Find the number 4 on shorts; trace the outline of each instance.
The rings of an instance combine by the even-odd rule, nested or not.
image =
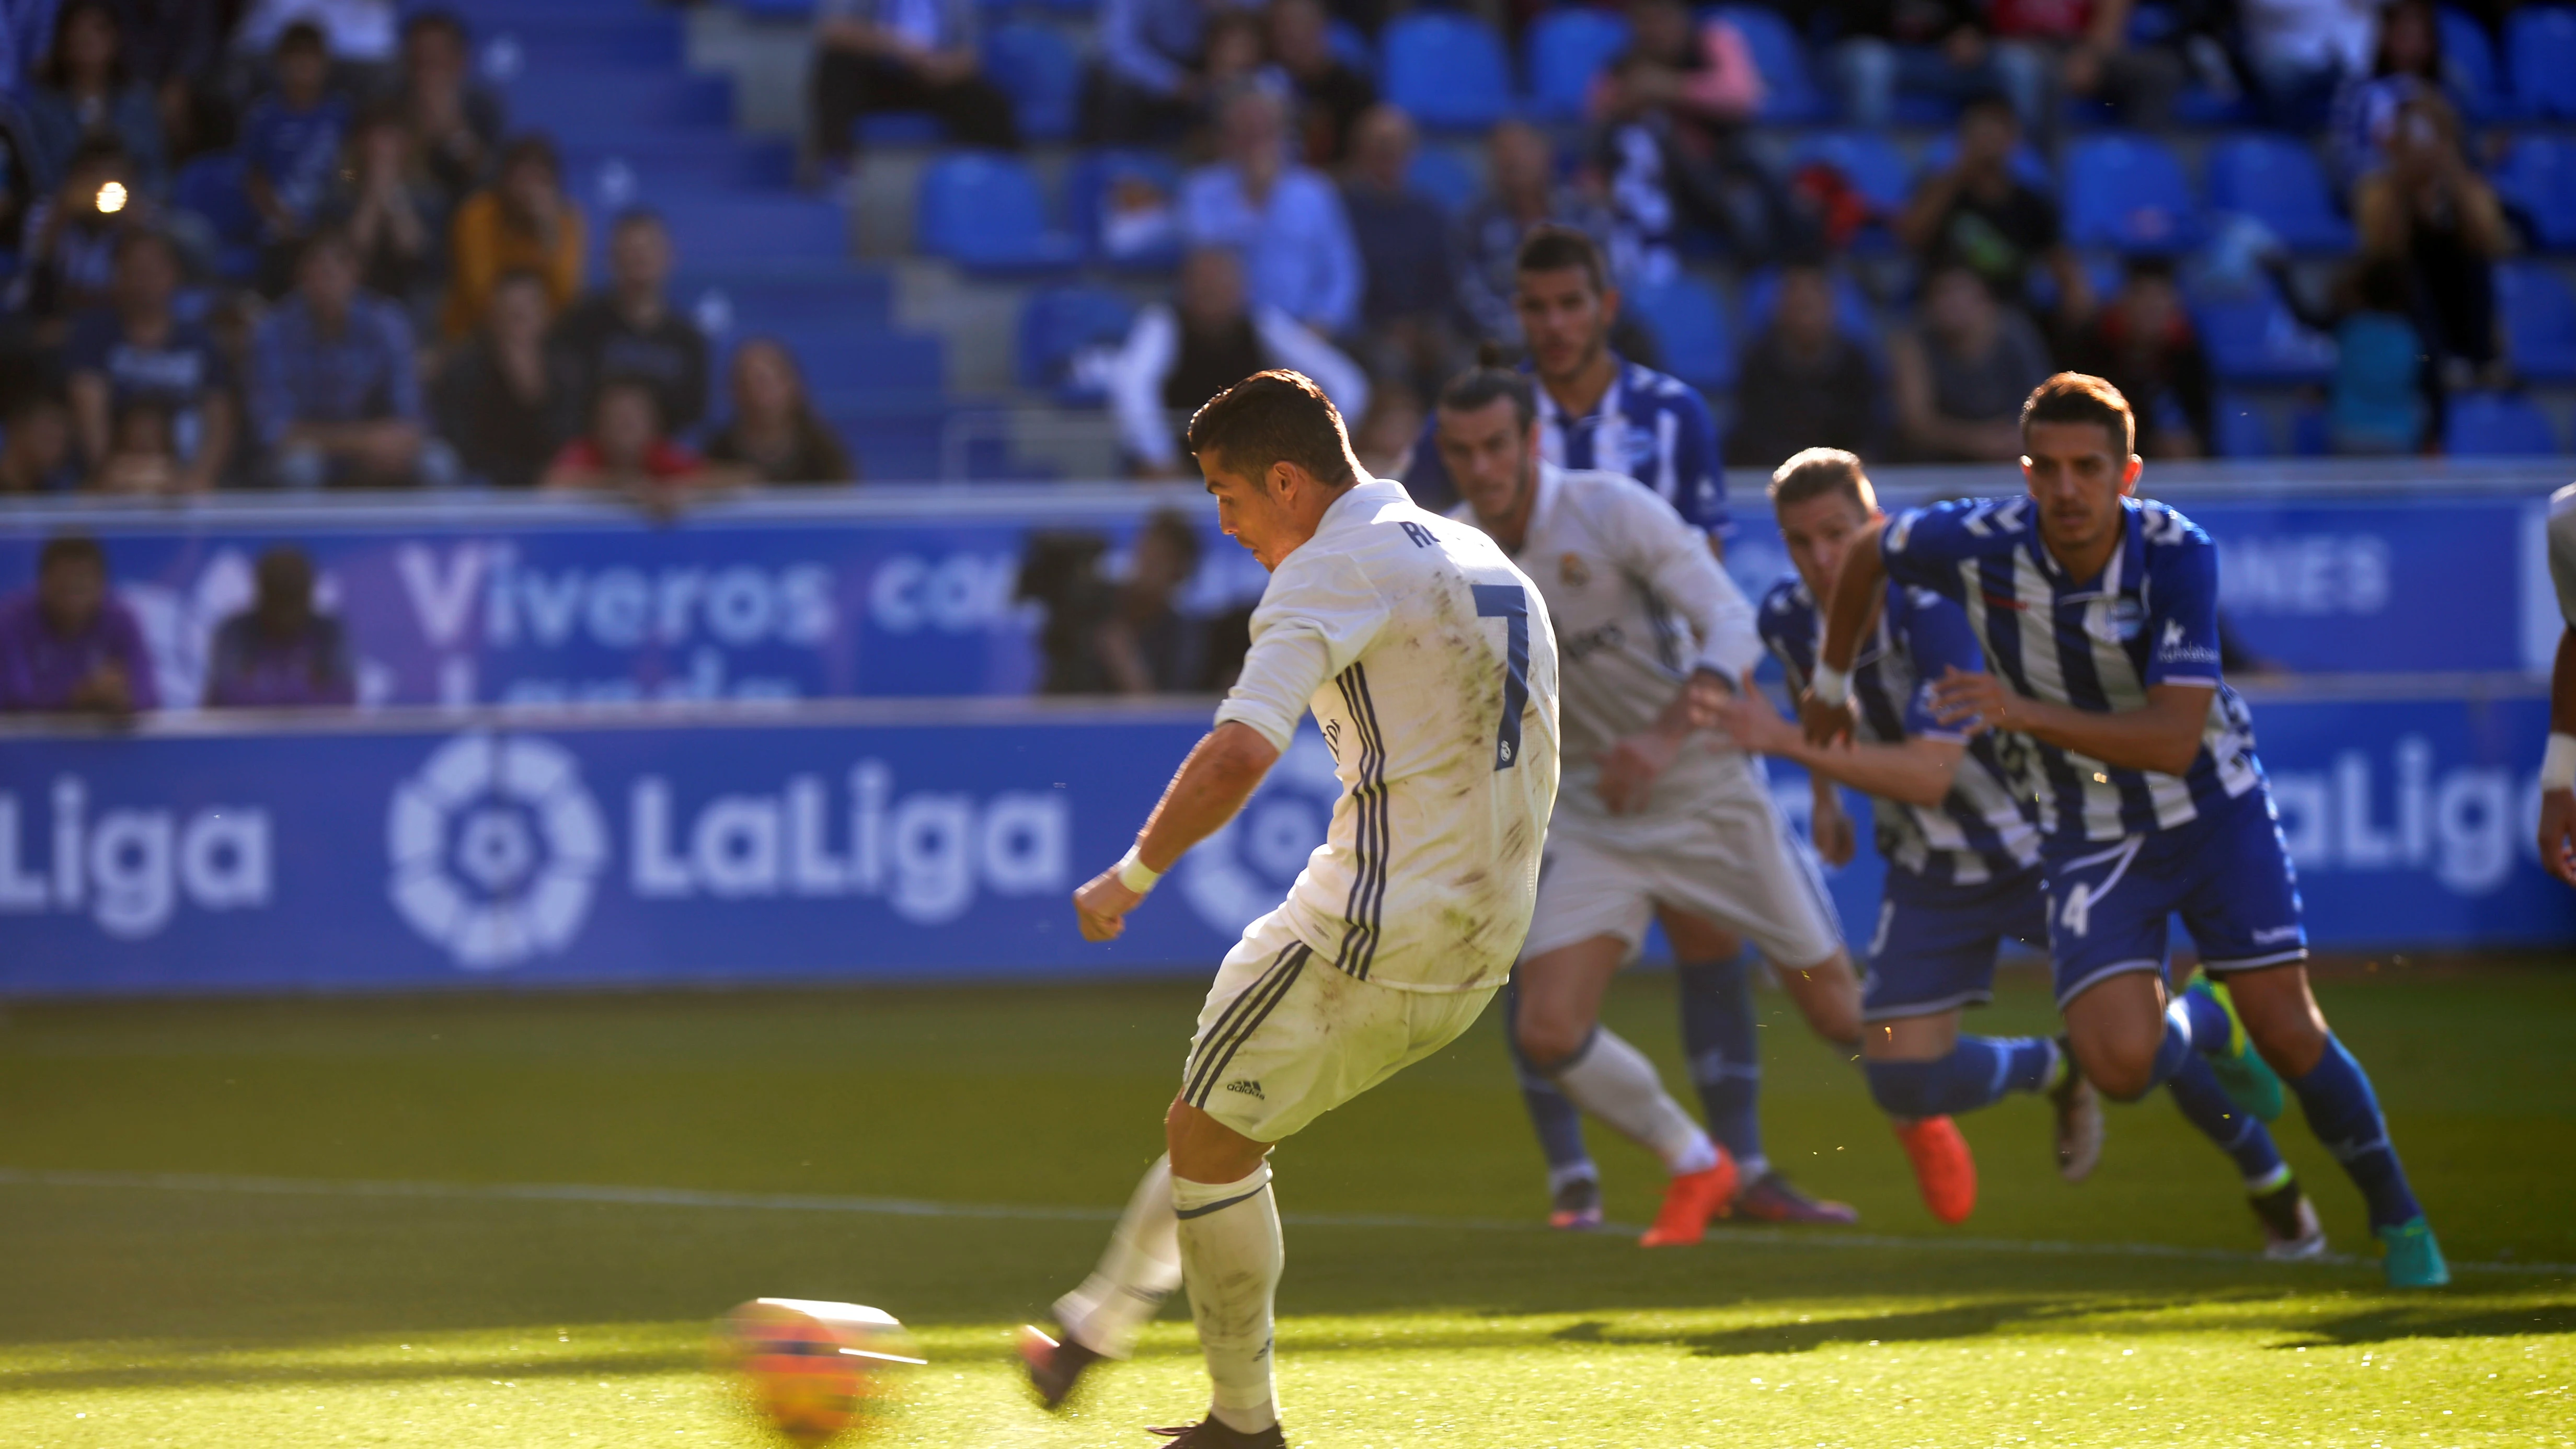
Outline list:
[[[1498,729],[1495,770],[1514,767],[1521,746],[1521,719],[1528,697],[1527,671],[1529,654],[1528,605],[1525,587],[1515,584],[1471,586],[1479,617],[1501,617],[1507,620],[1506,680]]]

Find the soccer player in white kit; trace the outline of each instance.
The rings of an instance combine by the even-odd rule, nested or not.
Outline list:
[[[1516,372],[1480,367],[1455,379],[1438,400],[1435,441],[1463,500],[1452,516],[1478,524],[1530,572],[1557,626],[1563,666],[1566,787],[1557,798],[1533,922],[1518,969],[1513,1031],[1524,1057],[1578,1105],[1658,1154],[1671,1175],[1664,1206],[1642,1241],[1650,1247],[1694,1243],[1736,1201],[1739,1167],[1668,1094],[1648,1058],[1598,1022],[1610,977],[1641,942],[1649,919],[1660,915],[1679,952],[1724,930],[1748,936],[1771,962],[1813,1026],[1830,1041],[1859,1046],[1860,989],[1817,872],[1784,831],[1761,772],[1724,734],[1691,729],[1684,686],[1703,677],[1737,690],[1762,653],[1752,608],[1672,505],[1637,481],[1612,472],[1563,469],[1542,459],[1531,383]]]
[[[1280,907],[1252,924],[1216,974],[1166,1123],[1169,1154],[1144,1176],[1094,1274],[1055,1305],[1061,1340],[1028,1329],[1020,1349],[1042,1403],[1059,1406],[1091,1362],[1125,1356],[1162,1299],[1185,1279],[1215,1392],[1205,1421],[1164,1433],[1192,1449],[1284,1445],[1272,1384],[1272,1302],[1283,1256],[1266,1155],[1276,1143],[1457,1038],[1507,979],[1529,923],[1558,768],[1556,644],[1541,595],[1484,533],[1415,507],[1401,484],[1369,478],[1352,457],[1341,416],[1308,378],[1278,370],[1254,375],[1211,400],[1192,418],[1187,441],[1218,502],[1221,526],[1271,571],[1239,680],[1124,858],[1074,896],[1085,938],[1111,940],[1163,871],[1237,812],[1311,709],[1343,783],[1326,835]]]
[[[2569,885],[2576,886],[2576,485],[2569,485],[2552,495],[2547,530],[2549,564],[2565,627],[2556,648],[2551,691],[2550,726],[2541,775],[2538,847],[2543,868]]]

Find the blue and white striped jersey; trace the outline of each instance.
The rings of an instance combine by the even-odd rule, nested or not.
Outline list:
[[[2021,737],[1970,736],[1933,718],[1928,685],[1951,667],[1980,672],[1983,658],[1963,609],[1929,590],[1891,584],[1873,636],[1862,643],[1851,672],[1859,738],[1890,745],[1915,737],[1962,743],[1967,747],[1947,796],[1935,807],[1918,806],[1872,797],[1878,853],[1893,866],[1931,881],[1973,886],[2018,873],[2039,860],[2039,835],[2026,794],[2006,756],[2027,747]],[[1794,574],[1768,590],[1757,615],[1761,638],[1784,670],[1793,697],[1806,690],[1822,630],[1816,600]]]
[[[1723,465],[1713,416],[1701,395],[1687,383],[1655,370],[1614,356],[1618,369],[1612,384],[1591,414],[1571,418],[1540,387],[1538,397],[1542,458],[1569,471],[1600,471],[1632,477],[1660,494],[1692,526],[1723,538],[1735,531],[1726,503]],[[1421,506],[1445,510],[1458,500],[1433,440],[1437,414],[1426,420],[1402,479]]]
[[[2207,533],[2164,503],[2124,500],[2123,539],[2099,578],[2069,578],[2043,545],[2037,507],[2027,497],[1952,501],[1902,514],[1884,527],[1880,545],[1890,579],[1936,591],[1962,605],[1994,669],[2025,695],[2093,712],[2123,712],[2144,706],[2148,687],[2161,683],[2214,686],[2199,753],[2184,776],[2120,768],[2071,750],[2033,740],[2029,758],[2042,829],[2049,835],[2101,841],[2184,825],[2221,799],[2239,797],[2263,783],[2248,710],[2221,676],[2217,618],[2217,554]]]

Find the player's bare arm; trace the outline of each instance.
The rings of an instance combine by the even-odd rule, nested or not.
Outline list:
[[[2136,709],[2113,713],[2084,711],[2022,695],[1992,673],[1969,673],[1953,668],[1931,686],[1935,717],[1945,724],[1967,728],[2017,732],[2097,759],[2115,767],[2182,775],[2196,759],[2215,688],[2204,685],[2161,683],[2148,686],[2146,704]]]
[[[1798,726],[1791,724],[1758,699],[1735,697],[1710,703],[1711,724],[1723,729],[1746,751],[1774,756],[1799,764],[1813,775],[1869,794],[1913,805],[1938,806],[1949,792],[1966,747],[1954,741],[1914,737],[1896,745],[1845,740],[1824,747],[1810,744]]]
[[[1817,649],[1817,676],[1798,703],[1804,736],[1810,744],[1821,746],[1851,735],[1854,721],[1849,695],[1849,671],[1857,654],[1859,640],[1883,601],[1886,576],[1879,531],[1871,528],[1853,539],[1841,565],[1826,611],[1824,636]]]
[[[1279,751],[1257,729],[1231,720],[1216,727],[1193,748],[1148,819],[1130,855],[1081,887],[1073,897],[1085,939],[1097,942],[1116,939],[1124,930],[1124,916],[1142,902],[1154,878],[1169,870],[1183,854],[1234,817],[1279,757]]]
[[[2541,775],[2542,790],[2538,843],[2542,866],[2563,882],[2576,887],[2576,624],[2563,631],[2554,660],[2551,696],[2551,731]]]

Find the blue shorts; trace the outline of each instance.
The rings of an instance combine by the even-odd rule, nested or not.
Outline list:
[[[2001,944],[2009,938],[2035,947],[2045,944],[2047,917],[2041,870],[2037,866],[2010,876],[1973,886],[1930,881],[1893,867],[1887,874],[1879,917],[1869,951],[1863,994],[1864,1022],[1930,1015],[1992,1000],[1992,980]]]
[[[2132,971],[2165,970],[2170,916],[2178,913],[2213,976],[2301,961],[2308,953],[2295,874],[2266,785],[2260,786],[2181,827],[2127,836],[2116,842],[2050,840],[2045,851],[2050,948],[2059,1006],[2103,980]]]

